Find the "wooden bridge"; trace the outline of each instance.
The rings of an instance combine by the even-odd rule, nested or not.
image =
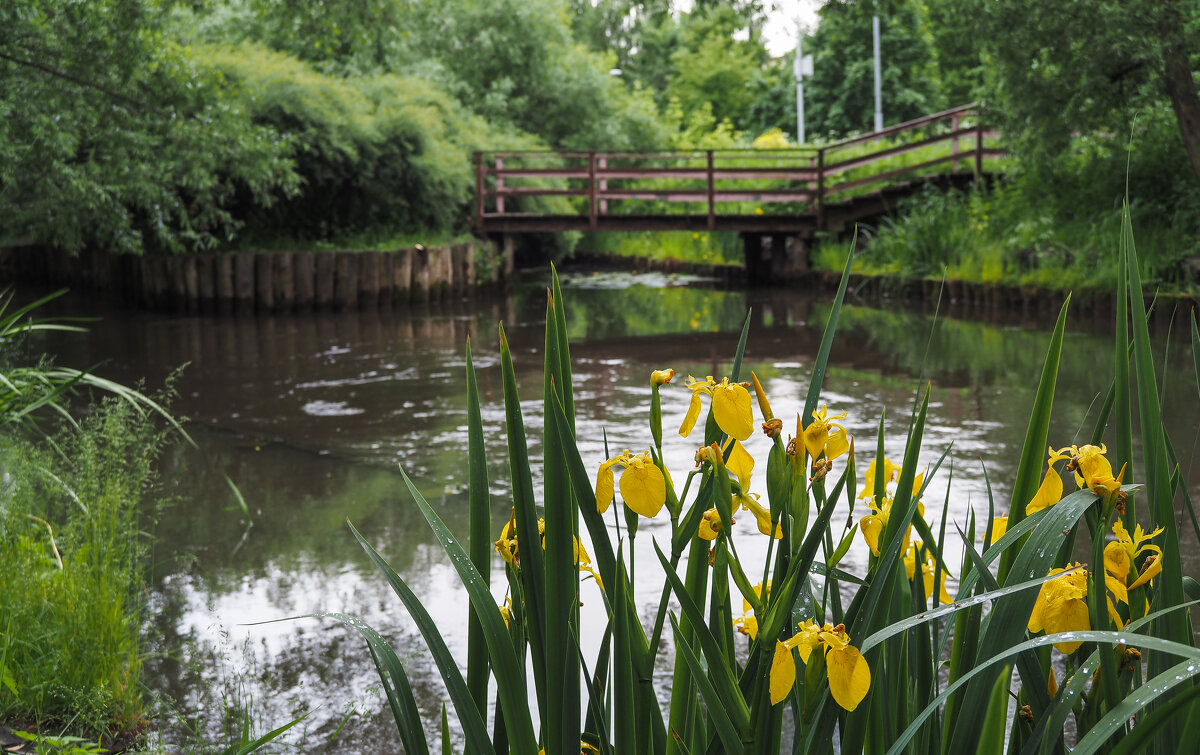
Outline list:
[[[476,153],[475,231],[481,236],[564,231],[728,231],[740,233],[746,241],[747,266],[752,277],[787,275],[789,269],[806,266],[807,242],[818,231],[840,231],[861,220],[883,214],[926,184],[963,185],[982,180],[1003,152],[995,146],[998,135],[984,127],[975,105],[967,105],[824,146],[783,149],[737,149],[642,152],[562,152],[528,151]]]

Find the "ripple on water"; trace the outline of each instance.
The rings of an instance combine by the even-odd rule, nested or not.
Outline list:
[[[319,400],[306,403],[302,408],[303,412],[311,416],[323,417],[346,416],[358,415],[364,413],[364,409],[349,406],[348,402],[342,401],[334,402]]]

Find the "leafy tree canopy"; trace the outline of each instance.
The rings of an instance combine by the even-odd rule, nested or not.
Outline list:
[[[35,240],[77,249],[89,243],[112,249],[206,247],[230,238],[239,227],[227,206],[235,191],[243,191],[265,204],[298,188],[287,158],[286,147],[272,131],[253,125],[244,112],[224,95],[220,81],[163,32],[163,10],[142,0],[66,3],[49,0],[13,0],[0,4],[0,128],[0,232],[11,241]]]

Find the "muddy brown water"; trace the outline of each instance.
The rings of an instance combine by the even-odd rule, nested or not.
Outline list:
[[[446,693],[414,624],[350,535],[345,521],[352,520],[421,598],[454,653],[465,656],[465,601],[452,570],[404,487],[396,465],[404,466],[455,533],[467,534],[464,345],[471,336],[482,396],[496,532],[507,518],[509,488],[496,330],[502,321],[514,353],[531,455],[541,459],[541,353],[546,275],[531,274],[509,296],[408,312],[216,317],[165,316],[120,309],[100,298],[70,294],[48,311],[99,316],[87,335],[55,334],[43,343],[64,365],[93,366],[105,377],[157,387],[182,364],[173,411],[187,418],[199,450],[177,447],[163,460],[162,473],[174,503],[157,526],[154,569],[148,581],[152,620],[146,668],[151,689],[174,702],[158,714],[166,742],[224,741],[228,716],[248,709],[260,732],[312,711],[288,736],[304,750],[346,753],[396,751],[399,743],[365,645],[355,633],[328,619],[273,620],[325,611],[352,613],[382,631],[405,661],[430,733]],[[844,310],[822,397],[856,437],[863,466],[873,456],[879,415],[886,409],[885,450],[898,462],[918,386],[932,385],[921,464],[933,463],[950,444],[953,449],[925,495],[927,515],[936,532],[946,503],[950,521],[964,527],[971,508],[984,517],[989,499],[980,465],[986,466],[998,510],[1007,510],[1015,466],[1053,321],[1001,313],[990,322],[944,315],[852,299]],[[682,276],[578,273],[564,277],[580,449],[593,470],[603,459],[605,433],[611,450],[646,449],[649,371],[672,366],[681,377],[664,391],[665,459],[681,486],[697,444],[675,434],[689,401],[682,377],[726,374],[748,308],[752,318],[745,363],[761,377],[777,414],[792,418],[802,406],[832,295],[730,290]],[[1054,446],[1085,441],[1112,374],[1111,323],[1069,321],[1051,433]],[[1199,406],[1188,344],[1157,336],[1157,364],[1164,369],[1169,429],[1195,495]],[[638,564],[654,563],[651,539],[670,533],[665,514],[642,525],[634,546]],[[758,570],[766,541],[747,523],[738,550]],[[660,581],[639,578],[636,598],[647,621],[658,601]],[[1197,549],[1186,518],[1185,574],[1197,574]],[[864,573],[867,549],[858,541],[841,567]],[[249,518],[237,507],[223,476],[236,481],[249,505]],[[582,587],[585,617],[601,605],[591,582]],[[746,447],[762,460],[757,481],[765,467],[766,439],[757,436]],[[583,645],[598,641],[585,626]]]

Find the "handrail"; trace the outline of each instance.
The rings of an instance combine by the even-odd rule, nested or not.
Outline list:
[[[841,140],[824,145],[823,148],[828,150],[859,143],[882,139],[895,134],[915,129],[956,115],[971,114],[979,107],[977,103],[967,104],[891,126],[878,131],[845,138]]]
[[[484,234],[487,221],[538,215],[505,206],[505,198],[546,197],[574,198],[585,207],[586,229],[598,230],[602,218],[617,218],[622,212],[613,213],[609,204],[638,200],[700,204],[702,228],[717,229],[717,205],[738,202],[795,205],[791,213],[807,212],[817,229],[825,229],[831,196],[839,195],[834,204],[849,201],[845,193],[946,164],[956,173],[965,161],[977,181],[982,177],[985,158],[996,157],[998,150],[985,146],[984,140],[997,136],[978,119],[978,106],[972,103],[817,147],[792,147],[775,150],[745,148],[601,152],[516,150],[475,154],[475,219],[477,231]],[[879,147],[851,156],[841,156],[843,149],[880,141]],[[898,166],[884,161],[916,152],[916,163]],[[914,133],[916,139],[890,144],[885,141],[902,133]],[[917,153],[949,142],[948,153]],[[949,127],[931,133],[923,129],[945,121]],[[882,167],[864,175],[860,172],[878,164]]]

